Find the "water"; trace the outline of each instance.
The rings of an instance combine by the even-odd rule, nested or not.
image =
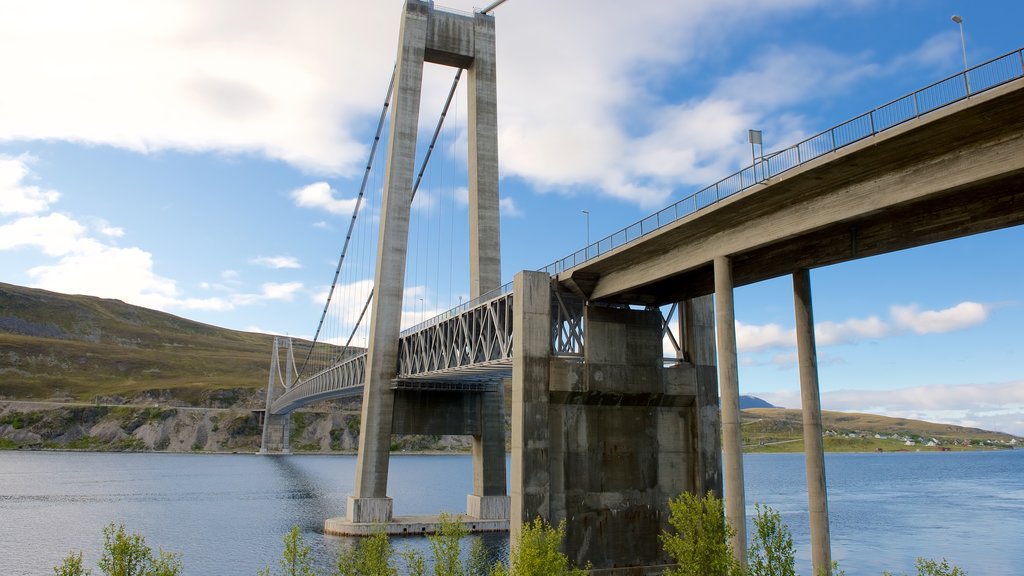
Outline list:
[[[282,546],[281,537],[297,524],[322,567],[332,563],[338,548],[352,541],[320,534],[324,518],[343,515],[345,498],[351,492],[355,466],[354,456],[259,457],[247,455],[123,454],[35,452],[0,452],[0,575],[9,576],[48,574],[70,550],[83,550],[87,565],[95,566],[102,548],[102,528],[111,521],[123,522],[129,530],[144,534],[151,546],[183,553],[186,575],[253,574],[262,567],[276,567]],[[914,557],[948,558],[974,575],[1024,574],[1024,451],[976,453],[832,454],[826,456],[833,555],[849,575],[912,572]],[[467,455],[392,457],[390,491],[397,514],[431,514],[443,510],[463,512],[471,481],[471,462]],[[802,454],[745,455],[748,513],[758,501],[779,510],[793,531],[801,573],[809,573],[809,540]],[[484,541],[497,555],[506,551],[507,537],[489,534]],[[424,547],[423,539],[399,539],[401,547]]]

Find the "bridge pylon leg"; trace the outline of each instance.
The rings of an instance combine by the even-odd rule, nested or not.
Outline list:
[[[270,371],[266,396],[266,401],[259,454],[269,454],[273,452],[289,453],[290,414],[274,414],[272,410],[273,403],[283,392],[286,387],[290,387],[293,377],[294,358],[291,340],[274,337]],[[280,349],[283,341],[287,351],[287,357],[285,361],[285,375],[281,373]]]
[[[480,394],[480,408],[481,434],[473,437],[472,450],[474,481],[472,494],[467,495],[467,516],[484,520],[509,519],[510,502],[506,490],[506,472],[504,386],[503,382]]]

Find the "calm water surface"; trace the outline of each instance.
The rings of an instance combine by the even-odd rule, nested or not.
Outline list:
[[[253,574],[262,567],[276,567],[283,534],[298,524],[321,565],[330,566],[338,548],[351,541],[320,534],[324,518],[343,515],[345,498],[352,490],[355,456],[258,457],[249,455],[119,454],[36,452],[0,452],[0,576],[49,574],[69,550],[83,550],[87,564],[94,567],[102,548],[102,528],[111,521],[122,522],[132,531],[144,534],[151,546],[183,553],[186,575]],[[826,456],[833,555],[849,575],[912,571],[915,556],[946,557],[975,575],[1024,573],[1024,450],[1001,452],[967,453],[839,454]],[[471,461],[467,455],[392,457],[390,494],[397,514],[432,514],[443,510],[463,512],[471,481]],[[809,574],[809,541],[802,455],[745,455],[748,513],[753,514],[753,502],[765,503],[780,511],[792,530],[798,553],[798,569]],[[495,554],[507,553],[507,536],[489,535],[484,541]],[[424,547],[423,539],[399,539],[400,546]]]

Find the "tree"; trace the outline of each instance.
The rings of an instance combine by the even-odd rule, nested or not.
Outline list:
[[[755,505],[756,513],[754,520],[754,535],[748,555],[750,576],[796,576],[795,563],[795,551],[790,531],[787,525],[782,523],[780,514],[768,506],[764,506],[759,503]]]
[[[105,576],[179,576],[182,572],[182,563],[179,555],[160,550],[158,556],[154,558],[152,551],[141,534],[128,534],[123,524],[116,526],[112,523],[104,527],[104,551],[100,558],[99,567]]]
[[[70,552],[64,559],[62,565],[53,568],[56,576],[91,576],[91,571],[83,567],[83,557],[80,550],[78,553]]]
[[[732,555],[729,544],[736,531],[725,522],[723,502],[709,491],[703,498],[686,492],[669,502],[670,517],[669,522],[675,533],[664,532],[659,536],[664,549],[677,563],[677,567],[664,572],[669,576],[727,576],[740,574],[742,569]]]
[[[381,529],[339,555],[334,576],[397,576],[398,572],[393,562],[394,551],[388,535]]]
[[[317,576],[312,565],[311,548],[304,544],[300,529],[297,525],[293,525],[291,531],[283,538],[284,548],[280,562],[281,573],[285,576]]]
[[[467,535],[468,531],[461,521],[461,516],[452,516],[446,513],[441,513],[439,517],[439,530],[429,536],[430,545],[434,558],[434,568],[435,576],[465,576],[465,571],[461,562],[461,539]]]
[[[565,533],[565,524],[564,520],[555,528],[546,523],[539,517],[531,522],[524,524],[517,540],[517,544],[510,553],[509,568],[507,572],[502,564],[497,564],[492,571],[492,576],[584,576],[590,568],[589,564],[585,570],[572,567],[568,558],[560,549]]]

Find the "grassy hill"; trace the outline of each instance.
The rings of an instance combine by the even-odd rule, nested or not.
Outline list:
[[[193,404],[203,404],[220,396],[231,397],[266,388],[273,336],[223,329],[115,300],[61,294],[0,283],[0,383],[0,397],[24,399],[69,399],[90,401],[96,398],[172,397]]]
[[[822,420],[826,451],[854,451],[858,452],[914,450],[953,450],[976,449],[980,447],[1007,447],[1013,445],[1015,438],[1008,434],[952,425],[858,413],[822,411]],[[801,410],[778,408],[756,408],[743,410],[741,422],[745,452],[803,452]]]

